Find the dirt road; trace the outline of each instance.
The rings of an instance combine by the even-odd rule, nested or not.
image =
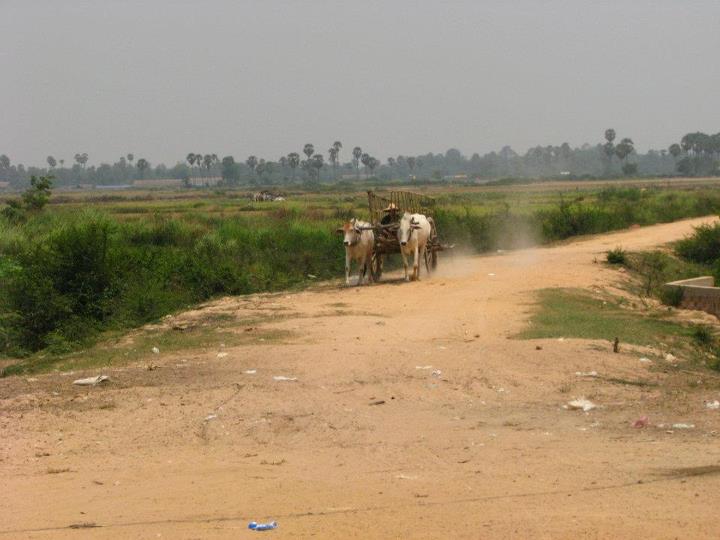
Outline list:
[[[714,538],[720,530],[720,411],[706,409],[702,401],[720,397],[693,374],[687,385],[668,392],[661,386],[667,375],[640,362],[638,353],[612,354],[608,343],[573,339],[526,341],[509,338],[526,324],[537,290],[549,287],[608,288],[627,277],[593,260],[611,247],[647,248],[681,237],[704,218],[590,238],[555,247],[444,261],[438,275],[418,283],[389,282],[375,286],[349,289],[326,285],[300,293],[223,299],[166,323],[183,326],[218,313],[282,331],[279,338],[180,354],[147,355],[159,368],[148,372],[146,364],[101,370],[113,379],[108,385],[82,389],[70,383],[85,372],[0,379],[0,538],[250,538],[247,521],[276,519],[281,526],[267,536],[302,538]],[[593,370],[614,377],[657,381],[658,387],[634,386],[574,375]],[[631,422],[645,413],[653,423],[694,423],[695,429],[630,428]],[[601,406],[587,413],[562,409],[567,400],[583,395]],[[95,523],[99,527],[76,530],[67,526]],[[276,375],[298,380],[273,380]]]

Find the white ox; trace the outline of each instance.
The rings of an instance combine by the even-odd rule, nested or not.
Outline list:
[[[432,228],[429,220],[424,214],[411,214],[406,212],[400,221],[400,225],[397,233],[405,271],[405,280],[409,282],[407,257],[412,254],[414,258],[412,280],[419,280],[420,276],[420,269],[419,264],[421,259],[425,259],[427,244],[430,237]],[[429,274],[429,268],[426,261],[426,268]]]
[[[372,277],[369,267],[372,255],[374,240],[374,233],[370,223],[353,218],[353,219],[343,225],[337,232],[343,234],[343,240],[346,255],[345,262],[345,279],[346,285],[350,285],[350,279],[351,261],[358,261],[358,285],[361,285],[364,277],[367,273],[369,283]]]

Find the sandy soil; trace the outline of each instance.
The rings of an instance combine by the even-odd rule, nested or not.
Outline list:
[[[639,360],[638,352],[612,353],[608,342],[570,339],[523,341],[510,338],[526,325],[536,290],[548,287],[609,288],[628,277],[593,260],[611,247],[647,248],[681,237],[707,218],[626,231],[552,247],[479,257],[441,260],[439,274],[417,283],[402,283],[390,276],[383,284],[355,289],[326,284],[301,293],[223,299],[167,322],[181,326],[208,313],[253,314],[265,311],[284,315],[259,324],[290,332],[285,338],[182,354],[149,355],[158,368],[149,372],[143,364],[103,369],[113,380],[107,385],[89,388],[73,386],[71,380],[98,372],[13,377],[0,380],[0,538],[243,538],[258,534],[247,530],[247,521],[277,519],[280,527],[267,535],[298,538],[714,538],[720,529],[720,443],[720,411],[706,409],[702,401],[720,399],[715,375],[688,371],[685,381]],[[562,409],[562,405],[578,395],[592,399],[600,408],[587,413]],[[656,382],[659,386],[633,386],[575,374],[594,370],[605,376]],[[694,429],[658,429],[657,423],[694,423]],[[629,424],[647,414],[653,426],[634,430]],[[95,524],[99,527],[75,530],[69,525]],[[297,381],[275,381],[281,374]]]

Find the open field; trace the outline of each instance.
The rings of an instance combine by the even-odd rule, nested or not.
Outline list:
[[[219,296],[295,289],[342,274],[343,249],[334,232],[344,219],[368,216],[365,192],[288,192],[286,202],[253,203],[240,191],[117,192],[57,193],[45,209],[0,219],[0,351],[7,360],[31,355],[24,366],[51,365],[45,353],[63,354],[91,346],[100,334],[138,327],[173,312]],[[576,236],[712,214],[720,211],[720,195],[716,182],[708,179],[676,179],[659,181],[538,183],[520,187],[416,186],[438,201],[433,213],[441,240],[466,253],[480,253],[539,245]]]
[[[701,366],[701,353],[683,344],[688,328],[698,323],[717,329],[717,321],[701,313],[672,314],[665,307],[631,308],[628,273],[598,262],[614,246],[640,252],[679,238],[716,218],[700,218],[586,238],[550,247],[441,260],[441,272],[426,280],[405,285],[392,275],[381,285],[347,289],[330,282],[299,292],[221,298],[78,354],[59,372],[0,378],[0,512],[4,515],[0,538],[250,538],[247,521],[277,519],[281,527],[273,535],[326,538],[424,538],[441,535],[456,538],[708,538],[717,534],[720,478],[720,411],[706,408],[705,402],[720,399],[720,375]],[[586,336],[586,326],[557,322],[557,302],[564,312],[595,312],[599,326],[610,332],[637,324],[638,331],[623,337],[619,355],[611,351],[612,336]],[[107,385],[87,388],[72,386],[72,379],[101,373],[111,375]],[[570,400],[583,395],[599,407],[586,413],[561,408]],[[649,426],[636,430],[630,424],[647,414]],[[522,336],[536,328],[544,337]],[[68,527],[96,525],[81,532]],[[158,342],[160,354],[149,351]]]

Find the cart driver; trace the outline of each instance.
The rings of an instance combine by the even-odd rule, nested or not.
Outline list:
[[[381,225],[387,225],[398,222],[398,208],[395,204],[391,202],[383,211],[385,215],[381,220]]]

